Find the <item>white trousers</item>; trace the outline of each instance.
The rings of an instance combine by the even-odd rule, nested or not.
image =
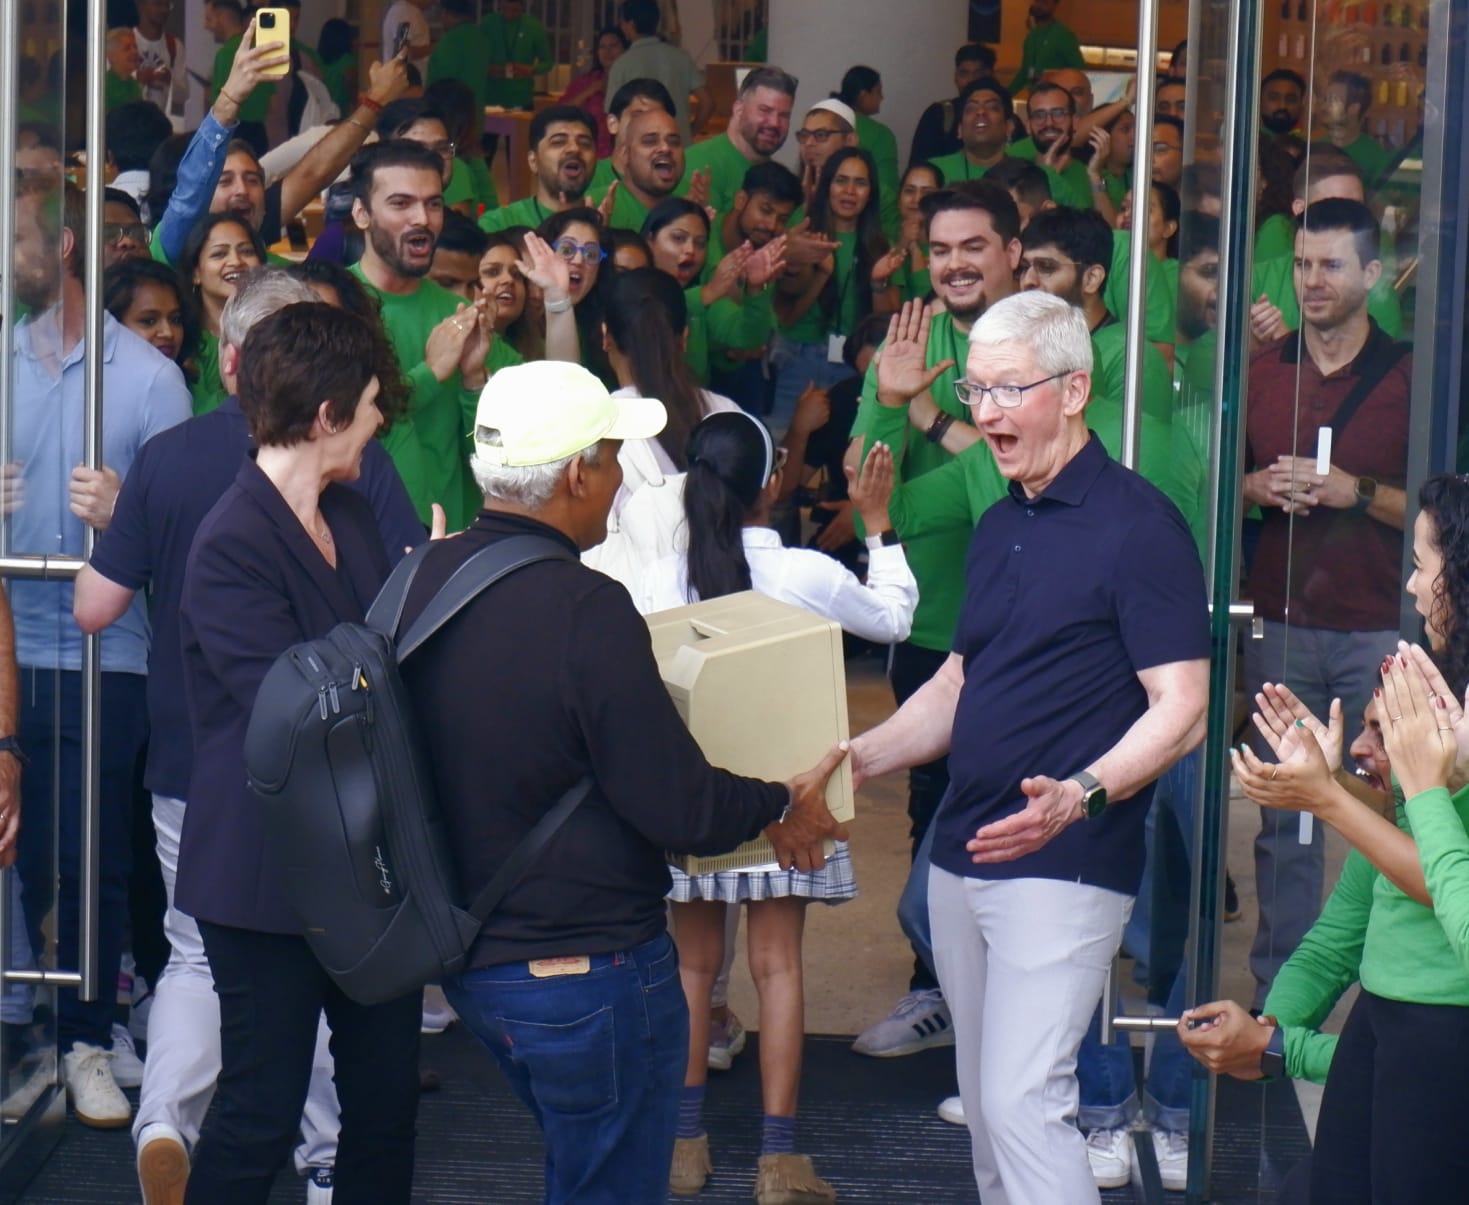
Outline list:
[[[180,837],[186,804],[180,799],[153,794],[153,814],[159,859],[167,896],[164,926],[171,948],[169,959],[154,989],[148,1024],[147,1054],[139,1104],[132,1130],[135,1142],[145,1125],[162,1122],[177,1130],[191,1149],[196,1142],[221,1069],[220,1012],[211,971],[196,922],[175,907],[174,898]],[[334,1165],[340,1121],[328,1043],[330,1035],[324,1015],[319,1024],[313,1071],[301,1125],[302,1141],[294,1152],[297,1171]]]
[[[930,868],[929,903],[937,975],[954,1020],[958,1081],[970,1132],[975,1178],[983,1205],[1081,1205],[1101,1199],[1091,1175],[1083,1137],[1074,1124],[1080,1098],[1075,1066],[1078,1050],[1101,995],[1133,903],[1131,896],[1081,884],[1043,879],[989,880],[960,877],[934,866]]]

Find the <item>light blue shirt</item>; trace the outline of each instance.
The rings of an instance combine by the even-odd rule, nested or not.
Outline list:
[[[60,345],[58,306],[23,320],[15,331],[14,394],[11,457],[19,463],[23,487],[20,504],[7,518],[12,553],[82,556],[84,523],[70,512],[69,489],[71,470],[83,461],[84,339],[63,358],[58,376],[53,350]],[[191,417],[191,399],[179,367],[107,313],[103,329],[103,463],[125,478],[139,449],[151,436]],[[17,662],[26,667],[78,670],[81,663],[81,634],[73,619],[72,583],[16,579],[7,583],[15,627]],[[117,622],[103,632],[101,650],[103,670],[146,673],[150,632],[140,595]]]

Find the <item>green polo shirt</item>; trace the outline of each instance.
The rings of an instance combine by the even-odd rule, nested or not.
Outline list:
[[[490,210],[479,216],[479,226],[488,233],[493,233],[515,226],[527,226],[534,230],[556,212],[543,204],[533,195],[496,209]]]
[[[464,529],[477,513],[483,499],[468,470],[463,422],[468,397],[477,396],[463,389],[457,372],[445,382],[439,382],[423,359],[426,342],[435,325],[456,311],[463,300],[425,278],[411,294],[384,293],[367,279],[360,263],[350,269],[380,306],[382,322],[411,390],[409,412],[394,423],[382,440],[398,469],[422,522],[430,523],[432,502],[443,505],[450,532]],[[505,342],[496,338],[495,347]]]
[[[1125,397],[1126,359],[1126,327],[1122,322],[1114,320],[1091,333],[1094,362],[1091,389],[1092,404],[1103,402],[1120,408]],[[1173,414],[1173,395],[1171,373],[1165,360],[1151,341],[1145,344],[1142,386],[1142,406],[1144,413],[1166,424],[1171,422]]]
[[[900,180],[898,150],[895,136],[889,127],[881,122],[862,114],[856,114],[856,130],[859,146],[872,156],[877,170],[881,225],[889,241],[896,241],[901,223],[898,207]]]
[[[1361,171],[1365,187],[1369,196],[1380,177],[1391,161],[1393,155],[1380,142],[1364,130],[1353,142],[1339,149],[1349,156]],[[1329,143],[1321,143],[1318,145],[1334,145]]]
[[[105,111],[110,112],[121,105],[143,99],[141,86],[136,79],[119,77],[109,67],[104,74],[104,103]]]
[[[964,593],[964,570],[973,524],[965,515],[946,524],[927,527],[922,534],[911,535],[905,528],[895,524],[904,541],[908,562],[919,584],[919,599],[909,640],[918,647],[947,652],[951,648]],[[870,365],[863,384],[862,397],[850,436],[864,438],[864,454],[878,438],[890,443],[898,460],[898,477],[906,486],[956,460],[940,446],[919,438],[906,444],[882,425],[889,415],[897,415],[904,427],[908,425],[906,409],[883,407],[877,401],[876,368]],[[970,414],[954,393],[953,385],[963,371],[968,353],[968,336],[956,329],[949,313],[933,315],[926,358],[928,367],[949,359],[956,363],[939,377],[929,392],[940,409],[960,420],[970,421]]]
[[[228,396],[220,376],[220,346],[218,336],[203,330],[195,360],[199,376],[189,387],[192,403],[192,414],[197,417],[211,412],[219,407]]]
[[[689,179],[695,171],[708,168],[710,177],[709,190],[709,204],[720,214],[727,213],[733,206],[735,196],[741,189],[745,175],[752,164],[730,140],[726,132],[698,142],[686,149],[686,170],[679,195],[687,193]]]
[[[238,121],[259,123],[265,121],[277,86],[273,81],[256,85],[239,110]],[[211,100],[217,98],[228,79],[242,39],[242,34],[237,34],[224,42],[217,51],[214,61],[212,83],[210,94]]]
[[[511,63],[534,67],[533,75],[521,78],[509,79],[502,78],[488,80],[488,103],[510,108],[531,109],[534,98],[534,75],[543,74],[554,63],[545,27],[536,17],[526,14],[514,21],[507,21],[499,12],[493,12],[484,17],[480,27],[488,53],[488,62],[494,66],[504,66]]]
[[[1293,248],[1288,254],[1267,259],[1255,259],[1252,272],[1251,302],[1263,295],[1279,309],[1289,330],[1299,329],[1301,320],[1299,300],[1295,291],[1293,276],[1294,258]],[[1402,334],[1403,320],[1400,299],[1385,273],[1369,293],[1367,301],[1368,313],[1389,337],[1397,338]]]
[[[1149,254],[1147,277],[1145,329],[1149,342],[1171,344],[1175,342],[1176,288],[1170,291],[1161,262]],[[1128,275],[1131,250],[1131,231],[1115,231],[1113,235],[1113,258],[1102,298],[1109,311],[1120,319],[1125,319],[1130,304]]]

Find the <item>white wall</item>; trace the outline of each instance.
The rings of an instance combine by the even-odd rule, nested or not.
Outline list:
[[[901,169],[906,163],[914,127],[927,104],[952,95],[953,51],[966,40],[966,5],[935,0],[909,0],[905,4],[884,0],[770,0],[770,62],[792,72],[800,81],[792,129],[810,106],[838,89],[845,69],[860,63],[875,68],[882,76],[885,102],[879,117],[896,134]],[[796,161],[794,137],[779,157],[792,166]]]

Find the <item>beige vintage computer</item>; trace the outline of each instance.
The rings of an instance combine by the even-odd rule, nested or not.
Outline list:
[[[833,621],[754,592],[743,592],[646,616],[662,678],[689,729],[711,763],[741,774],[782,782],[816,765],[832,746],[849,735],[841,627]],[[762,836],[726,854],[709,857],[670,854],[670,861],[689,874],[770,868],[774,851]],[[845,760],[829,780],[827,798],[832,815],[841,822],[855,815],[851,771]]]

